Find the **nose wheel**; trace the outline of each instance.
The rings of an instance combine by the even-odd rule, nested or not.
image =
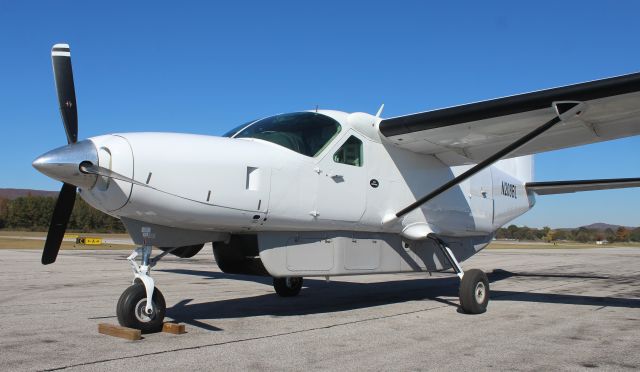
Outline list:
[[[131,328],[139,329],[144,333],[158,332],[162,330],[163,322],[166,311],[166,305],[164,297],[158,288],[154,288],[150,312],[147,308],[147,298],[145,286],[140,282],[137,281],[123,292],[118,301],[116,309],[118,321],[123,326]]]

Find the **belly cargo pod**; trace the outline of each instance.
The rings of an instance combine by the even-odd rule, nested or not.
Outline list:
[[[420,271],[437,271],[451,268],[439,249],[431,240],[405,241],[396,234],[335,231],[325,232],[270,232],[258,233],[258,242],[260,258],[268,273],[275,277],[300,276],[329,276]],[[483,248],[490,242],[491,236],[479,236],[460,238],[443,238],[461,262]]]

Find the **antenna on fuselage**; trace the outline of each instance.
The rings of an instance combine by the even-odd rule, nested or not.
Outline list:
[[[384,107],[384,102],[380,107],[375,116],[378,118],[380,117],[383,111]]]
[[[316,114],[318,111],[318,105],[316,105],[315,110]]]

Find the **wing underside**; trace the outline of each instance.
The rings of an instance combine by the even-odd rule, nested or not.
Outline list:
[[[456,165],[477,163],[500,150],[535,128],[557,116],[554,103],[566,101],[583,102],[585,106],[581,113],[566,120],[511,153],[507,157],[519,156],[626,137],[640,134],[640,72],[623,76],[502,98],[382,120],[379,126],[380,132],[390,141],[396,145],[418,153],[434,154],[447,165]]]

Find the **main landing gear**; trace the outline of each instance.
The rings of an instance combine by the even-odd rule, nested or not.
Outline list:
[[[471,269],[464,272],[460,265],[451,251],[443,240],[434,235],[430,234],[427,238],[433,239],[455,271],[458,276],[461,280],[459,288],[459,294],[460,306],[465,313],[472,314],[479,314],[485,312],[489,301],[490,292],[488,279],[485,273],[477,269]]]
[[[134,274],[134,283],[124,291],[118,301],[116,309],[118,321],[122,326],[139,329],[144,333],[158,332],[162,329],[166,308],[165,300],[159,289],[155,288],[155,284],[153,279],[150,275],[150,270],[158,261],[173,250],[166,251],[151,259],[151,254],[152,246],[146,245],[135,249],[127,259],[131,264]],[[141,264],[139,265],[135,260],[138,255],[141,255]]]
[[[287,277],[277,278],[273,277],[273,285],[276,292],[279,296],[284,297],[293,297],[297,296],[300,292],[303,284],[303,277]]]

